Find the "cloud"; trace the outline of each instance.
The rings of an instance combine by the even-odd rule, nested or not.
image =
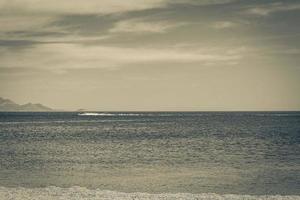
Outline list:
[[[224,4],[232,3],[233,2],[237,0],[169,0],[169,3],[172,4],[187,4],[199,6],[213,5]]]
[[[262,16],[266,16],[276,12],[282,12],[287,11],[300,10],[300,3],[286,3],[276,2],[278,3],[274,3],[266,5],[258,6],[251,8],[246,11],[246,13],[256,15]]]
[[[63,0],[55,1],[47,0],[49,1],[41,0],[0,0],[0,10],[9,11],[16,11],[43,13],[71,14],[83,14],[100,13],[104,14],[124,12],[147,9],[164,6],[166,2],[165,0],[128,0],[124,1],[114,0],[90,0],[86,1],[80,0]]]
[[[71,34],[77,34],[76,30],[67,30],[64,28],[70,28],[70,29],[78,27],[93,31],[98,31],[92,27],[95,27],[99,29],[104,25],[99,23],[101,23],[101,19],[109,19],[109,17],[99,17],[106,15],[114,14],[118,15],[120,13],[162,7],[166,5],[166,0],[128,0],[124,1],[114,0],[90,0],[86,1],[80,0],[61,0],[57,1],[47,0],[0,0],[0,11],[1,15],[0,22],[0,39],[4,37],[12,39],[11,37],[24,36],[27,34],[9,34],[16,32],[31,32],[33,31],[46,34],[49,32],[55,33],[66,31]],[[57,24],[60,20],[65,18],[69,19],[70,23],[62,24]],[[76,22],[81,24],[72,26],[71,22]],[[22,38],[14,38],[18,40]]]
[[[218,21],[220,22],[216,22],[213,24],[213,28],[218,29],[222,29],[231,28],[237,25],[236,24],[236,23],[229,21]]]
[[[67,32],[66,32],[61,28],[50,24],[52,24],[60,18],[55,16],[40,14],[14,14],[10,13],[8,14],[2,14],[0,20],[0,40],[24,40],[32,38],[36,39],[43,38],[47,37],[48,38],[56,37],[57,38],[66,36]]]
[[[176,22],[160,21],[156,22],[150,21],[145,21],[141,19],[131,19],[127,20],[124,20],[116,23],[115,26],[109,31],[114,33],[117,32],[130,32],[135,33],[144,32],[159,33],[163,33],[167,31],[169,29],[184,25],[187,23],[180,22],[174,23]]]
[[[0,39],[28,39],[28,37],[35,37],[39,38],[52,36],[63,37],[67,34],[96,35],[105,34],[109,29],[111,33],[122,32],[140,33],[138,32],[163,33],[173,28],[184,25],[184,23],[180,23],[170,22],[170,19],[163,19],[160,21],[152,21],[140,19],[127,19],[131,18],[129,13],[133,11],[140,11],[134,14],[130,13],[136,18],[145,17],[150,13],[158,13],[154,8],[163,8],[167,11],[175,8],[174,5],[183,6],[187,5],[202,6],[228,3],[234,0],[203,0],[199,1],[195,0],[128,0],[124,1],[114,0],[90,0],[86,1],[82,0],[52,0],[0,0],[0,11],[1,15],[0,22]],[[154,9],[151,11],[144,11],[148,9]]]
[[[17,48],[29,46],[32,46],[36,44],[39,44],[39,42],[28,40],[1,40],[0,38],[0,47],[6,47],[11,48],[15,47]]]
[[[6,16],[1,16],[0,21],[1,32],[6,31],[26,30],[30,30],[34,29],[39,28],[44,25],[44,24],[49,23],[55,20],[55,18],[47,16],[39,16],[21,15],[4,15]]]
[[[35,68],[42,68],[49,69],[54,71],[75,68],[85,69],[86,68],[101,68],[112,69],[132,64],[167,63],[197,63],[201,64],[214,63],[222,63],[237,61],[241,59],[241,55],[239,54],[227,53],[223,51],[215,52],[208,52],[204,49],[196,49],[188,51],[184,49],[165,49],[143,48],[126,48],[106,46],[84,46],[76,44],[40,44],[32,48],[21,51],[8,51],[2,50],[0,58],[1,60],[1,67],[12,67]]]

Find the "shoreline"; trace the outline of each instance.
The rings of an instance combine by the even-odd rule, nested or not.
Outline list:
[[[87,199],[91,200],[114,199],[121,199],[125,200],[136,199],[148,200],[155,199],[162,199],[166,200],[171,199],[187,199],[191,200],[195,199],[206,199],[213,200],[211,199],[221,200],[225,199],[227,200],[231,199],[236,200],[240,199],[253,200],[263,200],[267,199],[280,200],[300,200],[300,195],[252,195],[226,194],[204,193],[195,194],[189,193],[164,193],[156,194],[140,192],[136,192],[130,193],[107,190],[94,189],[90,189],[83,187],[78,186],[74,186],[69,188],[64,188],[53,186],[38,188],[12,187],[6,187],[0,186],[0,198],[3,200],[30,200],[52,200],[61,199],[59,200],[68,199],[80,200]]]

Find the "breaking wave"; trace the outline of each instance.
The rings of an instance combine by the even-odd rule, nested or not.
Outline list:
[[[77,115],[82,116],[139,116],[142,114],[130,113],[80,113]]]
[[[186,200],[184,199],[193,200],[237,200],[241,199],[246,200],[300,200],[300,196],[292,195],[288,196],[274,195],[265,195],[261,196],[249,195],[243,195],[229,194],[223,195],[211,193],[196,194],[186,193],[180,193],[170,194],[172,193],[156,194],[141,193],[139,192],[135,193],[131,193],[117,192],[105,190],[95,189],[89,189],[82,187],[75,186],[70,188],[63,188],[51,186],[44,188],[31,188],[15,187],[17,188],[9,187],[0,187],[0,199],[3,200],[65,200],[69,199],[76,200],[112,200],[116,199],[125,200],[153,200],[161,200],[159,199],[168,200],[175,199]]]

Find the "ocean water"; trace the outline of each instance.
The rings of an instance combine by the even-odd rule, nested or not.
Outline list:
[[[147,112],[143,113],[121,112],[105,113],[101,112],[85,113],[69,112],[29,113],[9,113],[1,112],[0,117],[0,199],[140,199],[300,199],[300,112]]]

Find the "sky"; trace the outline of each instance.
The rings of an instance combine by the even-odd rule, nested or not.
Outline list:
[[[300,0],[125,0],[0,0],[0,96],[22,104],[29,102],[40,103],[56,109],[69,110],[83,109],[105,111],[231,111],[280,110],[300,110]]]

